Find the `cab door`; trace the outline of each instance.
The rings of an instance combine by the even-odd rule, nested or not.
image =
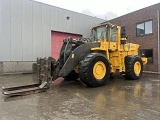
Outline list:
[[[110,26],[109,35],[109,51],[115,51],[117,48],[117,43],[116,45],[117,39],[117,27],[115,26],[111,27]]]

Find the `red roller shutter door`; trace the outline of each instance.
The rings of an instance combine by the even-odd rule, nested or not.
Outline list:
[[[75,38],[79,38],[83,36],[82,35],[74,34],[59,32],[51,32],[51,50],[52,54],[51,52],[52,57],[53,57],[57,60],[59,57],[60,50],[63,43],[63,39],[66,38],[71,37],[77,39]]]

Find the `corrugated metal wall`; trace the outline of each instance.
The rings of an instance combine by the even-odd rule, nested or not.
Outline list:
[[[90,29],[91,27],[104,21],[100,19],[81,14],[52,6],[40,3],[30,0],[0,0],[0,61],[35,61],[37,57],[42,57],[51,56],[51,30],[65,32],[70,33],[81,34],[85,37],[89,37],[90,33]],[[67,21],[67,16],[71,18]]]

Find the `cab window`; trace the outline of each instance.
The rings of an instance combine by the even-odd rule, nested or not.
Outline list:
[[[108,35],[107,28],[106,26],[101,26],[103,27],[98,27],[96,30],[96,39],[99,40],[103,39],[107,39],[107,33]]]
[[[110,33],[110,40],[111,42],[115,42],[116,40],[116,26],[114,27],[112,27]]]

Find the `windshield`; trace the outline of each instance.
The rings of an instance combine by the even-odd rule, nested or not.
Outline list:
[[[101,27],[96,28],[96,39],[98,40],[102,39],[106,39],[107,37],[107,33],[108,35],[107,31],[107,27],[103,26]]]

